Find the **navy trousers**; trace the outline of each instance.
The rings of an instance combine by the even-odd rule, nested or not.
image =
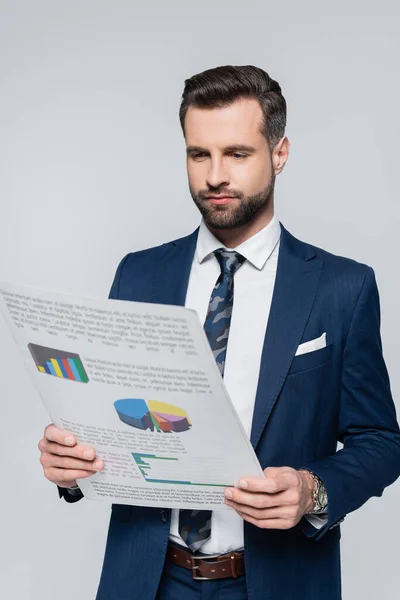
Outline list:
[[[212,581],[201,581],[193,579],[191,571],[172,563],[167,558],[164,568],[162,577],[157,595],[156,600],[175,600],[179,599],[190,600],[247,600],[246,577],[244,575],[236,579],[232,578],[221,579]]]

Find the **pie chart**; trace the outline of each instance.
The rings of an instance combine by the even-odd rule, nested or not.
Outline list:
[[[138,429],[167,433],[179,433],[190,429],[191,423],[186,411],[174,405],[154,400],[136,399],[127,398],[118,400],[114,402],[114,406],[121,421],[129,425]]]

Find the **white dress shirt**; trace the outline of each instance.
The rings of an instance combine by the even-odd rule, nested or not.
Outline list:
[[[263,345],[275,281],[279,248],[280,224],[275,215],[268,225],[256,234],[234,249],[247,259],[234,276],[234,297],[224,374],[224,383],[247,434],[250,435],[255,400]],[[196,249],[191,269],[185,305],[197,311],[202,323],[205,319],[211,294],[220,273],[220,267],[213,251],[224,246],[209,230],[202,220],[199,231]],[[243,519],[232,509],[212,512],[211,537],[201,548],[201,552],[208,554],[220,554],[243,548]],[[179,510],[172,510],[170,539],[181,545],[186,546],[178,531]]]

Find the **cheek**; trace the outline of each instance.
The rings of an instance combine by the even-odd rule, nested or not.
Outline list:
[[[258,193],[266,187],[270,183],[271,177],[271,171],[270,166],[265,164],[265,162],[259,163],[258,161],[250,164],[244,165],[240,168],[236,168],[234,173],[232,173],[232,179],[235,183],[236,187],[240,187],[246,195],[250,195]]]
[[[205,187],[205,173],[203,173],[204,169],[202,169],[200,164],[187,164],[187,173],[188,177],[189,185],[192,190],[197,191]]]

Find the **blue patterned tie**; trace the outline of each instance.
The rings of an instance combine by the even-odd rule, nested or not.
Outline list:
[[[245,261],[245,257],[234,251],[229,251],[222,248],[213,251],[221,267],[221,273],[212,292],[204,327],[209,343],[222,376],[224,371],[233,304],[234,282],[233,278],[235,273]],[[211,522],[212,510],[196,510],[182,509],[179,514],[179,534],[193,552],[199,549],[211,536]]]

